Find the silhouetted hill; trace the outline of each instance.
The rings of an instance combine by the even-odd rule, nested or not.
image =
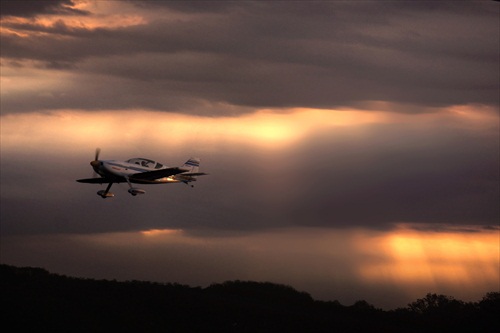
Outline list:
[[[115,281],[73,278],[54,274],[39,268],[21,268],[0,264],[0,285],[2,305],[2,325],[18,332],[35,331],[68,332],[108,332],[112,331],[129,332],[496,332],[500,331],[498,315],[500,311],[500,292],[488,293],[480,302],[466,303],[444,295],[429,294],[403,308],[392,311],[382,311],[361,300],[350,306],[343,306],[338,301],[330,302],[316,301],[308,294],[283,285],[267,283],[232,281],[203,288],[176,284],[166,284],[136,281],[119,282]]]

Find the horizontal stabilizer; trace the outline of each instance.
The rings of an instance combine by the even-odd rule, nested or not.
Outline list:
[[[197,176],[208,175],[207,173],[203,173],[197,172],[199,173],[182,173],[182,176]]]

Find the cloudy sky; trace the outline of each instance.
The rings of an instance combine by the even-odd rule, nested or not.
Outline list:
[[[479,300],[486,292],[498,290],[500,282],[499,129],[499,2],[321,1],[277,2],[175,1],[1,1],[1,263],[42,267],[56,273],[92,278],[153,280],[202,286],[233,279],[277,282],[311,293],[315,299],[338,300],[346,306],[362,298],[378,307],[396,308],[434,291],[465,300]],[[202,158],[201,170],[211,175],[200,177],[194,188],[180,184],[145,186],[145,196],[130,197],[126,184],[113,185],[114,198],[104,200],[95,194],[102,186],[76,183],[75,179],[92,177],[91,162],[96,147],[102,148],[101,159],[149,158],[176,167],[193,155]]]

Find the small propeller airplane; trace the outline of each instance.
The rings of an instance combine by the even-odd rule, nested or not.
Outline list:
[[[122,183],[127,182],[130,187],[128,191],[131,195],[146,194],[145,190],[132,186],[132,183],[139,184],[150,184],[183,183],[187,184],[197,180],[197,176],[206,175],[206,173],[199,173],[200,158],[191,158],[181,167],[168,167],[162,164],[149,159],[141,158],[133,158],[126,161],[110,160],[99,160],[100,149],[96,148],[95,157],[90,163],[96,174],[102,177],[98,177],[83,179],[76,180],[81,183],[102,184],[108,184],[107,189],[98,191],[97,194],[103,198],[115,197],[110,191],[111,186],[115,183]]]

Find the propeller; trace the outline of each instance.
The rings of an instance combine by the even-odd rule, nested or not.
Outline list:
[[[95,177],[97,176],[97,172],[95,170],[99,167],[101,163],[98,159],[99,159],[99,157],[101,150],[100,148],[96,148],[95,152],[95,156],[94,160],[90,162],[90,164],[93,168],[94,169],[94,173],[93,176]]]
[[[101,150],[100,148],[96,148],[95,153],[95,159],[93,160],[98,160]]]

